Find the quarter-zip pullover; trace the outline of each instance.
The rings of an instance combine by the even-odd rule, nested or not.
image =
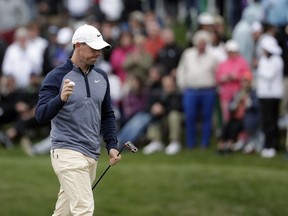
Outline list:
[[[100,154],[101,146],[101,137],[99,137],[100,131],[103,136],[108,151],[112,148],[117,148],[116,126],[114,113],[111,102],[109,81],[105,72],[98,68],[91,66],[90,70],[86,75],[68,59],[66,63],[56,68],[47,74],[42,84],[39,94],[39,98],[35,113],[37,121],[40,123],[51,121],[51,129],[52,149],[59,148],[71,149],[82,153],[97,160]],[[75,83],[75,85],[73,93],[66,102],[62,101],[60,96],[64,79],[69,79]]]

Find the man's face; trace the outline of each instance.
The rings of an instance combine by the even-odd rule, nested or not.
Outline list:
[[[205,52],[206,47],[207,43],[206,41],[201,39],[198,43],[197,46],[198,51],[201,53]]]
[[[96,63],[97,58],[99,58],[101,54],[101,50],[97,50],[93,49],[85,43],[81,43],[79,47],[79,56],[81,60],[84,63],[88,65],[92,65]]]

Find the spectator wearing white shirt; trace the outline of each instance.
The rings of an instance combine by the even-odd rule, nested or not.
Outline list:
[[[36,22],[30,22],[27,28],[29,33],[28,49],[28,53],[31,58],[34,62],[34,66],[35,68],[33,69],[34,73],[38,75],[42,75],[43,72],[46,73],[52,68],[47,68],[45,72],[44,65],[48,59],[44,59],[44,55],[48,45],[48,40],[40,36],[40,24]]]
[[[278,131],[279,131],[277,122],[279,117],[279,111],[281,99],[284,93],[283,76],[284,65],[283,60],[281,56],[282,51],[275,38],[271,36],[269,37],[265,37],[262,42],[262,46],[263,52],[259,60],[256,76],[256,92],[260,102],[261,110],[262,129],[265,136],[264,144],[264,148],[261,152],[261,156],[266,158],[270,158],[275,156],[279,143],[279,136]]]
[[[5,76],[11,76],[15,79],[16,83],[16,88],[25,88],[29,85],[31,73],[35,73],[35,62],[29,54],[28,44],[29,36],[27,28],[19,27],[15,32],[14,37],[15,39],[13,43],[8,46],[6,52],[4,56],[2,68],[3,74]]]
[[[198,30],[193,37],[193,43],[195,47],[187,48],[183,53],[178,64],[176,78],[178,87],[183,90],[183,106],[185,115],[186,127],[186,142],[187,148],[193,149],[196,145],[197,137],[197,123],[199,112],[202,123],[202,129],[201,148],[207,148],[210,141],[212,130],[212,116],[214,111],[214,107],[216,99],[216,87],[215,72],[217,64],[217,60],[213,54],[212,54],[206,49],[211,40],[211,36],[210,33],[204,30]]]

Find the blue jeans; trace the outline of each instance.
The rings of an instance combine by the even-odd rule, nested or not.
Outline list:
[[[206,88],[204,89],[189,89],[185,90],[183,100],[183,104],[185,116],[186,132],[186,144],[188,148],[194,148],[196,144],[196,129],[198,117],[199,115],[202,125],[202,131],[201,143],[202,147],[206,148],[209,144],[212,131],[212,122],[214,107],[216,99],[216,88]]]
[[[120,130],[118,134],[118,141],[120,146],[122,147],[124,143],[128,141],[135,142],[139,137],[145,131],[152,120],[152,117],[150,113],[144,112],[140,112],[136,114],[120,129]]]

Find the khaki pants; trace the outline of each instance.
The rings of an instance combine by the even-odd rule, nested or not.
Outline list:
[[[86,156],[76,151],[65,149],[55,149],[51,151],[51,160],[53,168],[57,176],[60,183],[60,189],[53,216],[92,216],[94,211],[94,200],[93,196],[92,185],[96,177],[97,160],[96,162],[95,159]]]
[[[182,124],[183,116],[181,112],[177,111],[171,111],[169,114],[159,121],[150,124],[147,130],[147,138],[151,140],[154,140],[163,141],[164,132],[163,129],[168,129],[168,138],[166,133],[165,135],[169,140],[167,141],[179,141],[180,143],[182,131]]]

